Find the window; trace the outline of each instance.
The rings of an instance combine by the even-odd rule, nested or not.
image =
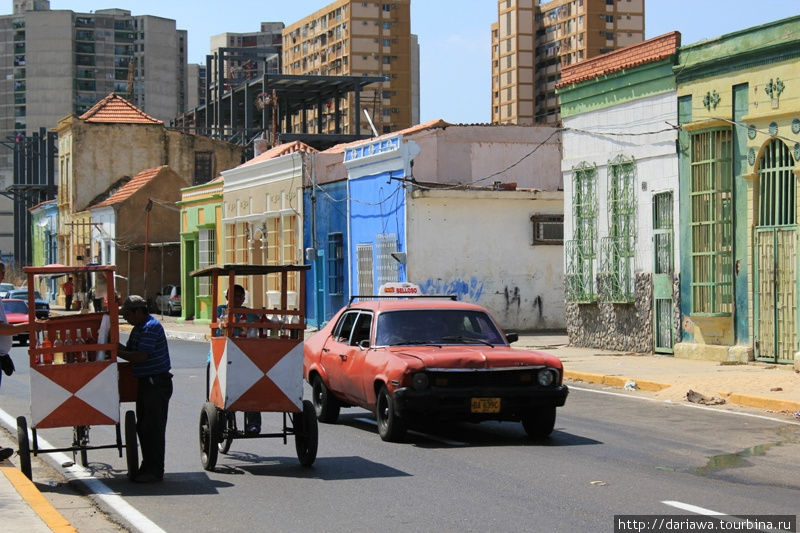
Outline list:
[[[690,205],[691,215],[690,219],[692,268],[691,297],[692,313],[700,315],[729,315],[732,311],[733,280],[732,263],[732,138],[730,129],[718,129],[694,133],[691,138]]]
[[[597,208],[596,187],[596,166],[584,162],[573,168],[573,216],[574,222],[573,239],[565,243],[566,269],[565,281],[568,301],[587,303],[595,300],[593,263],[595,256],[596,218]]]
[[[209,229],[200,229],[198,235],[199,245],[198,268],[203,268],[215,264],[216,260],[215,229],[211,228]],[[210,296],[211,292],[211,276],[201,276],[199,279],[198,291],[198,296]]]
[[[327,257],[328,271],[327,275],[328,279],[328,292],[332,295],[342,295],[344,292],[344,258],[343,235],[341,232],[337,232],[328,234],[328,250]]]
[[[373,286],[373,267],[372,244],[357,244],[358,290],[358,295],[370,295],[374,294]]]
[[[532,245],[553,244],[563,244],[563,215],[533,215],[531,218],[533,232]]]
[[[214,170],[214,161],[213,152],[209,151],[200,151],[195,152],[194,179],[194,185],[206,183],[213,178]]]
[[[635,164],[633,159],[619,156],[608,165],[608,211],[609,235],[601,240],[601,267],[603,283],[600,297],[604,302],[629,303],[635,301],[634,288],[634,266],[636,233],[635,220]]]
[[[378,262],[377,269],[379,286],[389,282],[395,282],[399,281],[398,261],[390,254],[398,251],[396,234],[379,234],[376,236],[377,244],[377,258]]]

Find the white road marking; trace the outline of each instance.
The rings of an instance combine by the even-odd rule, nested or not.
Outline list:
[[[690,504],[682,502],[668,500],[660,502],[672,507],[704,516],[722,517],[719,519],[732,524],[744,524],[748,522],[748,519],[744,519],[734,516],[704,508]],[[765,529],[745,529],[748,531],[760,531],[768,533],[777,532],[777,530]],[[740,528],[740,530],[745,530],[744,528]]]
[[[92,476],[88,469],[76,464],[70,467],[59,469],[69,480],[77,480],[85,484],[91,493],[104,502],[122,517],[137,530],[144,533],[166,533],[161,528],[132,506],[121,496],[113,491],[99,479]],[[0,408],[0,420],[15,436],[17,427],[15,418]],[[60,452],[41,454],[51,456],[57,465],[62,465],[66,463],[72,463],[72,457]],[[38,436],[39,449],[53,448],[53,445],[46,440]],[[32,434],[29,427],[29,438],[32,442]]]
[[[664,400],[616,392],[591,389],[569,385],[569,389],[621,397],[631,399],[648,401],[668,404],[683,407],[699,409],[717,413],[756,418],[787,424],[799,424],[793,420],[780,419],[752,413],[734,411],[689,403],[678,402],[671,400]]]
[[[431,440],[443,443],[448,445],[455,446],[465,446],[468,444],[464,442],[446,439],[433,435],[412,430],[408,432]],[[373,419],[367,418],[359,417],[354,419],[363,422],[373,425],[377,426],[377,421]]]

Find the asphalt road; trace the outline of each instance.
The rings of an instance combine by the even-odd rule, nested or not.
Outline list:
[[[106,492],[99,504],[134,529],[176,531],[410,531],[612,531],[614,514],[689,514],[710,511],[736,515],[795,514],[800,496],[800,425],[708,409],[651,401],[625,393],[575,386],[559,414],[554,435],[542,444],[527,440],[520,424],[500,423],[445,425],[411,432],[404,443],[385,443],[379,439],[371,413],[358,409],[345,409],[337,425],[320,424],[318,459],[310,469],[299,465],[291,439],[286,446],[281,439],[234,440],[230,455],[220,455],[216,472],[203,471],[199,458],[198,421],[203,402],[207,345],[171,340],[175,393],[171,402],[167,441],[167,476],[161,485],[134,485],[125,478],[125,460],[114,450],[89,451],[90,470],[103,483],[92,485],[91,492]],[[28,413],[29,392],[25,348],[14,348],[12,355],[19,371],[2,382],[0,408],[14,416]],[[55,445],[69,445],[70,429],[41,430],[38,435]],[[114,443],[113,428],[100,426],[91,429],[91,443]],[[280,431],[280,414],[264,414],[264,431]]]

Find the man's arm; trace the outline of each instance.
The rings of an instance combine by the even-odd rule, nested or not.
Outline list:
[[[15,335],[28,328],[28,322],[12,324],[0,323],[0,335],[6,335],[8,336]]]
[[[127,350],[124,344],[118,343],[118,349],[117,356],[128,361],[137,363],[146,361],[150,356],[145,352],[137,351],[133,351]]]

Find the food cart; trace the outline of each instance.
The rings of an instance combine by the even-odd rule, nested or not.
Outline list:
[[[28,478],[32,478],[31,454],[63,452],[72,452],[74,461],[87,466],[87,451],[94,449],[117,448],[121,458],[124,446],[129,477],[134,475],[138,467],[138,455],[135,412],[128,409],[125,414],[125,442],[123,446],[120,424],[120,401],[135,401],[136,387],[129,364],[117,362],[117,350],[119,337],[118,312],[114,295],[114,266],[75,266],[49,265],[38,267],[23,267],[27,276],[29,319],[29,349],[31,412],[31,440],[25,416],[17,417],[18,444],[21,470]],[[107,313],[95,312],[52,316],[46,319],[36,319],[34,301],[35,277],[84,274],[95,273],[99,286],[104,286],[111,302]],[[37,429],[73,427],[72,446],[59,448],[40,448],[38,440]],[[97,425],[114,425],[116,429],[116,443],[99,445],[90,444],[89,429]]]
[[[229,291],[236,283],[236,276],[260,277],[263,282],[268,276],[279,277],[279,290],[270,291],[268,305],[261,308],[225,308],[221,317],[217,312],[211,324],[210,353],[206,394],[207,400],[201,411],[199,427],[201,461],[205,470],[213,471],[219,453],[228,454],[233,440],[245,438],[282,438],[286,445],[288,436],[293,435],[298,459],[303,466],[312,465],[316,457],[318,441],[317,421],[312,403],[303,399],[303,338],[305,327],[305,271],[309,269],[308,265],[271,266],[240,264],[211,265],[191,273],[193,277],[210,276],[212,310],[219,310],[221,301],[218,281],[221,276],[227,277]],[[240,412],[278,412],[283,414],[282,430],[278,432],[250,434],[238,427],[236,414]],[[289,303],[288,284],[290,274],[297,277],[298,291],[293,293],[296,302]],[[259,287],[268,285],[260,282]]]

